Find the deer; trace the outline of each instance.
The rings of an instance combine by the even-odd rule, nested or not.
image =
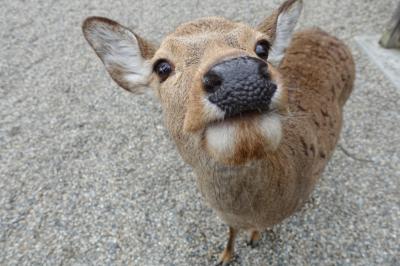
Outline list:
[[[153,92],[160,102],[166,127],[182,158],[194,171],[198,188],[205,201],[229,227],[229,236],[226,246],[220,256],[217,265],[228,265],[234,258],[234,242],[240,230],[248,233],[248,244],[253,246],[261,239],[262,233],[292,215],[303,206],[308,199],[337,145],[342,127],[343,108],[353,89],[355,74],[355,64],[350,50],[344,42],[318,28],[311,28],[295,32],[295,27],[303,9],[303,0],[287,0],[256,27],[221,17],[200,18],[180,25],[157,45],[118,23],[105,17],[88,17],[82,26],[84,36],[101,60],[112,79],[122,88],[133,93]]]

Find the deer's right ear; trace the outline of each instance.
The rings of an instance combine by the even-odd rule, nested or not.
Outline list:
[[[101,59],[110,75],[117,84],[128,91],[135,92],[139,92],[148,85],[150,76],[152,72],[152,68],[149,61],[153,56],[155,52],[155,47],[145,40],[132,32],[127,28],[110,19],[99,17],[89,17],[84,22],[82,26],[84,36],[96,53]]]
[[[263,21],[258,27],[258,30],[266,34],[271,37],[272,41],[271,52],[269,56],[269,61],[277,65],[279,64],[283,57],[286,50],[290,43],[294,29],[301,13],[303,5],[303,0],[287,0],[270,16]]]

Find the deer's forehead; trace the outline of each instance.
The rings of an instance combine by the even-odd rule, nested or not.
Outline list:
[[[206,51],[214,49],[218,47],[227,47],[244,48],[248,41],[256,38],[257,32],[245,24],[235,23],[229,21],[216,19],[211,22],[208,21],[206,26],[201,20],[198,24],[193,22],[179,27],[176,31],[165,38],[162,43],[160,49],[164,54],[168,54],[173,57],[184,60],[186,65],[197,64]]]

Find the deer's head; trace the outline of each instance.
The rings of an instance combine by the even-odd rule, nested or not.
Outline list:
[[[82,26],[85,37],[101,59],[112,78],[123,88],[134,93],[153,89],[159,97],[164,111],[167,127],[177,143],[183,157],[191,161],[189,153],[203,152],[216,161],[225,164],[240,164],[259,158],[278,147],[282,135],[281,120],[287,111],[287,92],[276,67],[283,56],[288,45],[302,7],[302,0],[288,0],[256,28],[240,23],[217,17],[204,18],[181,25],[172,33],[166,36],[158,48],[118,23],[105,18],[93,17],[87,19]]]

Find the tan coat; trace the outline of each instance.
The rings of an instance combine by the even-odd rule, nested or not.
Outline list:
[[[276,151],[266,154],[257,161],[245,166],[228,167],[210,163],[205,163],[201,165],[194,164],[198,178],[198,182],[200,189],[210,206],[214,208],[225,222],[235,228],[252,229],[262,230],[280,222],[291,214],[304,203],[324,169],[332,154],[337,143],[342,125],[342,114],[343,106],[352,90],[355,75],[353,59],[349,50],[342,42],[322,31],[317,29],[313,29],[296,34],[279,69],[285,84],[289,92],[289,115],[283,119],[283,134],[282,141]]]
[[[92,17],[86,20],[83,26],[84,35],[102,61],[112,77],[121,87],[132,92],[137,92],[153,88],[162,105],[166,125],[183,159],[192,166],[197,176],[198,186],[206,201],[230,227],[230,237],[227,247],[221,257],[221,264],[229,263],[233,253],[233,241],[238,229],[253,231],[252,240],[256,240],[258,232],[280,222],[304,204],[332,154],[338,141],[342,124],[343,107],[352,90],[355,76],[355,68],[351,53],[344,43],[319,29],[312,29],[297,33],[291,40],[293,30],[302,8],[302,0],[289,0],[256,28],[243,24],[216,17],[200,19],[183,24],[165,38],[157,48],[143,38],[115,22],[105,18]],[[227,59],[245,56],[257,58],[255,47],[261,41],[271,44],[268,62],[268,74],[277,87],[270,104],[270,111],[226,119],[218,108],[209,102],[202,83],[203,76],[215,64]],[[161,76],[157,66],[164,61],[164,72]]]

